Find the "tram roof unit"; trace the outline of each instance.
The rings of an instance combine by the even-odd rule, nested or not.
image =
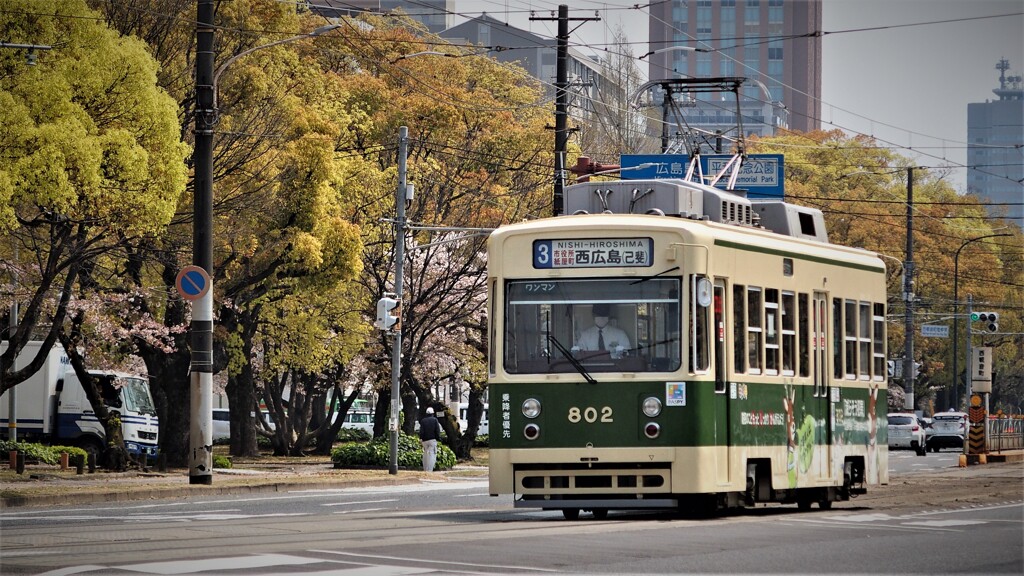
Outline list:
[[[525,233],[531,238],[561,239],[593,236],[595,226],[599,226],[606,237],[635,236],[639,230],[652,233],[662,230],[669,233],[691,235],[692,241],[697,243],[745,246],[755,251],[821,262],[830,262],[885,274],[886,266],[876,253],[866,249],[819,241],[797,236],[786,236],[762,227],[723,224],[708,219],[678,218],[649,214],[616,214],[612,213],[584,214],[577,214],[511,224],[500,227],[491,234],[488,242],[492,249],[530,250],[527,246],[519,246],[516,238]],[[492,273],[502,274],[503,265],[499,259],[488,262]],[[510,248],[509,241],[515,248]]]
[[[698,183],[680,179],[654,179],[650,180],[628,180],[580,183],[566,187],[564,191],[564,206],[567,214],[613,213],[618,214],[646,214],[709,221],[753,228],[760,227],[783,235],[826,243],[828,239],[823,215],[820,210],[791,204],[776,199],[752,200],[746,197],[744,191],[728,191]]]

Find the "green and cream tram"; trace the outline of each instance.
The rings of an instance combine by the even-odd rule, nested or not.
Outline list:
[[[677,508],[703,511],[766,502],[829,505],[865,491],[869,484],[887,483],[885,266],[874,253],[827,243],[821,212],[776,201],[751,201],[736,194],[680,180],[585,183],[565,188],[568,215],[501,227],[489,239],[490,399],[490,494],[514,494],[515,506],[562,510],[569,519],[588,509],[598,517],[620,508]]]

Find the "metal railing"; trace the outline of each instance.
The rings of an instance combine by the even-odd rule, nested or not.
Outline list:
[[[1024,415],[990,415],[988,419],[987,448],[989,452],[999,452],[1003,450],[1016,450],[1024,448]]]

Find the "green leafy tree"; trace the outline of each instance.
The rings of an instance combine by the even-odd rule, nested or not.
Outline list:
[[[0,359],[3,375],[0,393],[22,381],[41,366],[45,353],[60,337],[79,373],[85,365],[76,348],[75,330],[66,325],[72,300],[87,301],[98,292],[119,288],[118,271],[125,264],[124,240],[159,235],[170,221],[186,183],[184,160],[188,148],[180,141],[175,102],[156,83],[157,66],[144,44],[96,23],[97,15],[81,0],[57,3],[45,14],[38,14],[38,4],[29,0],[11,0],[0,15],[0,36],[10,42],[53,45],[53,49],[40,54],[37,66],[24,66],[22,54],[9,50],[0,51],[0,128],[4,151],[0,160],[0,227],[11,240],[1,250],[17,249],[18,258],[5,258],[17,276],[15,289],[2,291],[7,304],[14,298],[23,303],[21,323],[9,337],[12,344]],[[105,422],[112,462],[124,461],[119,425],[114,427],[94,385],[85,387],[97,416]],[[39,356],[13,372],[12,359],[33,337],[45,341]],[[89,322],[86,306],[73,311],[76,325]]]

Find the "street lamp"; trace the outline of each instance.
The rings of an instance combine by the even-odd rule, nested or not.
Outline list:
[[[218,92],[217,87],[219,78],[226,68],[239,59],[253,52],[264,49],[283,44],[307,38],[318,36],[334,30],[341,27],[340,23],[322,26],[317,28],[308,33],[297,35],[254,47],[241,52],[233,56],[220,65],[215,71],[213,79],[213,104],[215,111],[217,108],[217,100]]]
[[[28,44],[0,42],[0,48],[22,49],[26,49],[26,65],[33,66],[37,65],[38,55],[37,50],[51,50],[52,46],[48,45]]]
[[[663,53],[673,51],[696,52],[708,52],[709,50],[686,46],[672,46],[651,51],[639,57],[638,59],[642,60],[649,56]]]
[[[298,35],[248,49],[230,58],[214,71],[214,36],[216,29],[214,22],[215,5],[213,0],[198,0],[197,5],[196,32],[196,102],[195,123],[193,216],[193,265],[198,266],[210,277],[205,295],[193,301],[190,331],[190,410],[189,483],[211,485],[213,476],[212,453],[213,294],[212,280],[213,262],[212,223],[213,190],[213,133],[217,120],[217,80],[227,67],[238,59],[255,51],[325,33],[341,25],[330,25],[318,28],[309,33]]]
[[[976,241],[995,237],[1012,236],[1008,233],[1001,233],[982,236],[964,241],[955,253],[954,264],[954,310],[953,319],[954,323],[953,346],[953,407],[957,407],[958,395],[958,382],[959,378],[958,369],[958,331],[959,321],[958,280],[958,264],[960,252],[968,245]],[[970,330],[968,329],[967,337],[970,338]]]

